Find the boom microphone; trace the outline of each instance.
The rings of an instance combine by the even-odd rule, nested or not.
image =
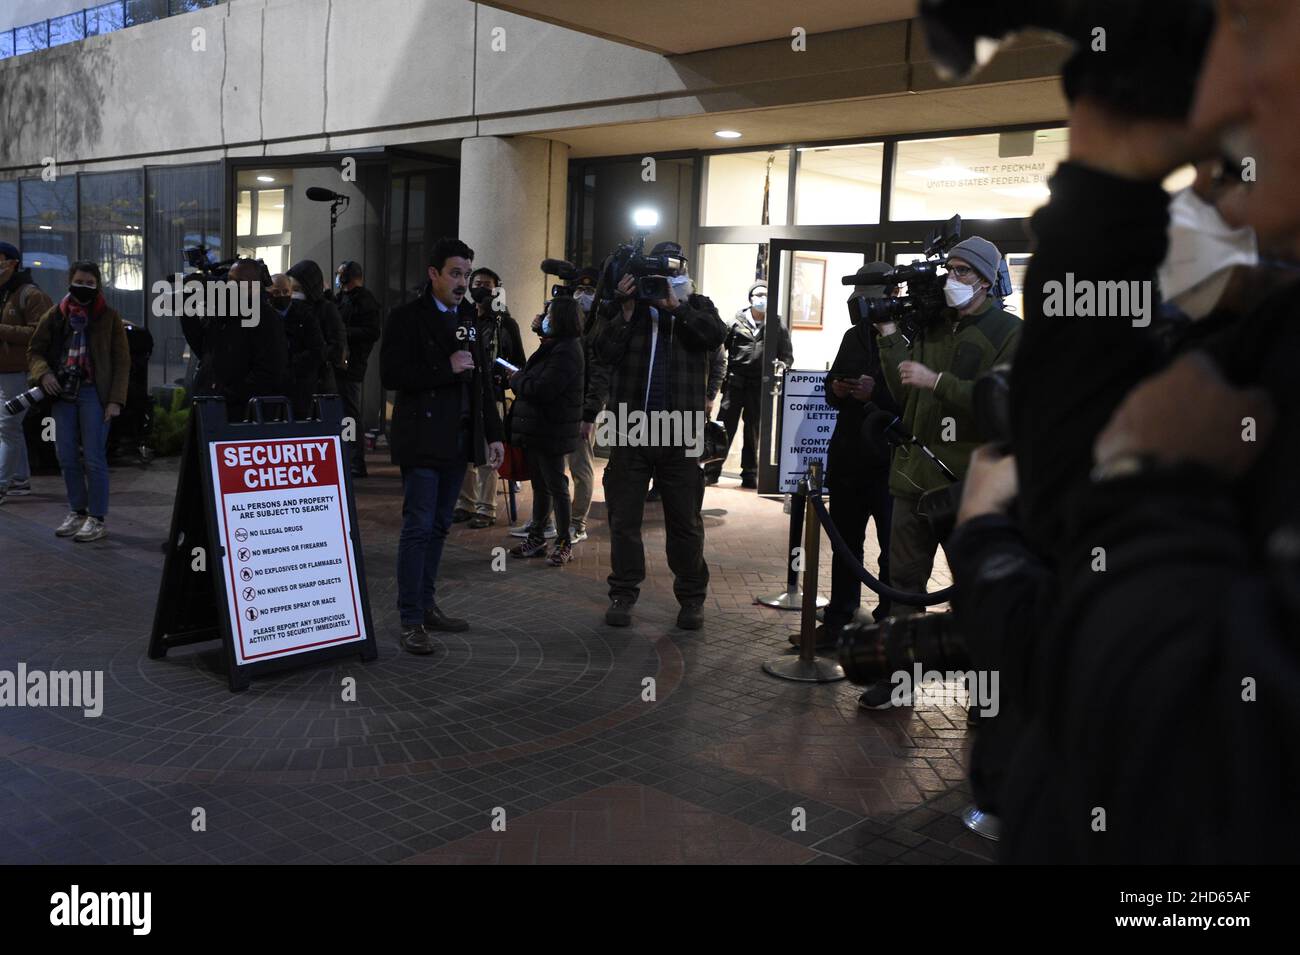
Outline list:
[[[547,258],[542,261],[540,268],[546,274],[554,275],[566,281],[570,281],[576,278],[578,270],[573,264],[565,260]]]
[[[318,186],[315,186],[306,188],[305,195],[309,200],[321,202],[325,202],[348,201],[349,197]]]
[[[872,443],[879,447],[884,442],[896,447],[914,445],[927,456],[949,481],[956,482],[958,478],[927,446],[919,441],[906,427],[902,421],[901,417],[877,408],[866,416],[862,428],[863,439]]]

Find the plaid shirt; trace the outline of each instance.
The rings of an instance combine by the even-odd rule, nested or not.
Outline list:
[[[715,352],[727,337],[727,328],[713,304],[707,297],[692,294],[673,314],[666,342],[661,334],[657,347],[669,347],[668,410],[687,412],[705,411],[710,368]],[[649,304],[638,300],[630,322],[624,320],[621,305],[614,304],[600,315],[593,337],[592,348],[598,360],[610,368],[609,405],[625,404],[629,410],[644,410],[648,383],[653,325]]]

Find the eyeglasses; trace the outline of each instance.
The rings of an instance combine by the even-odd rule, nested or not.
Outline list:
[[[951,266],[947,267],[947,272],[961,279],[965,279],[974,273],[973,267],[957,265],[959,266]]]

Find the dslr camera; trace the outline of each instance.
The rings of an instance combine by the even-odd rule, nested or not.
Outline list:
[[[898,324],[905,338],[911,341],[940,318],[948,307],[943,290],[946,278],[939,275],[939,271],[945,267],[948,253],[961,240],[961,216],[956,215],[930,233],[923,246],[924,260],[864,278],[856,274],[841,278],[844,285],[882,285],[890,287],[906,284],[908,295],[894,298],[868,298],[857,296],[850,300],[850,312],[854,323],[874,324],[884,322],[894,322]]]
[[[38,384],[6,401],[3,406],[7,415],[15,415],[40,403],[46,396],[43,388]],[[64,368],[54,372],[62,391],[58,397],[63,400],[73,401],[77,396],[82,380],[80,368]]]

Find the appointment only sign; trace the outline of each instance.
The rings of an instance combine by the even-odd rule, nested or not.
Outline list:
[[[810,462],[817,460],[821,462],[824,471],[830,439],[834,429],[837,411],[827,403],[824,390],[826,371],[787,370],[784,377],[780,456],[780,493],[794,493]]]
[[[212,442],[210,449],[218,537],[225,554],[223,565],[236,665],[242,665],[365,640],[365,624],[352,545],[349,510],[342,482],[340,439],[333,435]]]

